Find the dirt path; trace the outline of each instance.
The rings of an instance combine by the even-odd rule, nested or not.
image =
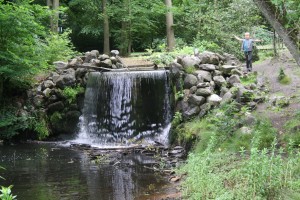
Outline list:
[[[268,59],[260,63],[254,64],[253,69],[258,72],[258,74],[262,75],[268,79],[269,83],[269,87],[270,91],[268,95],[271,98],[275,96],[283,96],[291,98],[290,106],[277,110],[272,109],[269,103],[267,102],[259,105],[257,111],[258,115],[263,115],[270,118],[273,124],[279,131],[283,131],[283,127],[286,122],[292,117],[294,113],[300,109],[300,104],[299,100],[300,94],[300,69],[293,60],[290,54],[286,52],[282,52],[279,58]],[[283,68],[285,73],[291,78],[291,83],[287,85],[279,84],[278,77],[280,68]]]

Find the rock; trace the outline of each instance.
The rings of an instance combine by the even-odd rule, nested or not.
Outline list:
[[[180,63],[174,62],[169,65],[169,66],[171,74],[176,78],[179,78],[183,73],[183,69],[182,65],[178,64]]]
[[[196,85],[197,85],[198,80],[196,76],[191,74],[187,74],[184,80],[184,88],[187,89],[188,89]]]
[[[50,75],[51,78],[52,76],[52,81],[55,83],[59,77],[60,75],[59,74],[55,72],[51,72]]]
[[[58,99],[59,98],[55,95],[51,95],[48,99],[49,102],[52,103],[57,101]]]
[[[211,108],[211,104],[210,103],[207,103],[203,104],[201,107],[200,105],[200,110],[199,117],[203,117],[206,113],[207,115],[207,113]]]
[[[248,127],[244,126],[240,128],[240,133],[246,135],[250,135],[252,133],[252,129]]]
[[[223,103],[221,104],[225,103],[229,102],[233,100],[233,94],[229,91],[223,95],[221,103]]]
[[[68,63],[61,61],[57,61],[52,63],[54,64],[54,65],[56,69],[63,69],[67,68],[67,65]]]
[[[267,78],[263,76],[257,76],[256,80],[257,84],[257,87],[260,89],[264,89],[266,86],[267,82]]]
[[[207,98],[207,102],[210,104],[215,106],[220,104],[222,100],[223,99],[219,96],[215,94],[213,94]]]
[[[75,73],[75,77],[78,78],[83,78],[87,72],[88,70],[85,68],[79,68],[77,69],[76,69]]]
[[[46,88],[43,92],[44,96],[48,98],[49,96],[50,98],[50,94],[52,90],[50,88]]]
[[[211,88],[207,87],[209,88],[201,88],[197,89],[196,94],[198,96],[202,96],[206,97],[211,95],[212,93],[212,92]]]
[[[243,85],[237,85],[237,87],[236,98],[237,102],[241,103],[245,103],[251,101],[253,97],[254,93],[253,91],[249,90],[246,89],[246,87],[245,89]]]
[[[117,50],[113,50],[110,52],[112,57],[113,55],[115,57],[119,55],[119,51]]]
[[[41,107],[44,102],[44,97],[41,95],[37,95],[33,97],[33,103],[35,107]]]
[[[76,81],[75,74],[75,70],[71,68],[66,70],[65,70],[63,74],[58,77],[58,78],[55,82],[56,86],[60,88],[61,89],[63,89],[68,86],[72,86],[75,85]]]
[[[216,66],[212,64],[201,64],[199,67],[201,70],[212,71],[216,70]]]
[[[236,83],[241,83],[239,76],[235,75],[232,75],[232,77],[231,75],[227,81],[229,84],[230,85],[232,86]]]
[[[185,68],[188,67],[195,66],[193,67],[198,67],[198,66],[200,63],[200,59],[198,57],[192,56],[186,56],[184,57],[183,57],[180,64]]]
[[[204,88],[209,87],[212,85],[210,83],[206,82],[202,83],[197,84],[197,88]]]
[[[103,61],[110,58],[108,55],[104,54],[103,54],[98,57],[100,61]]]
[[[106,68],[112,68],[112,61],[110,59],[106,59],[106,60],[100,62],[100,66]]]
[[[280,108],[282,108],[288,106],[290,103],[290,99],[289,97],[281,96],[275,96],[270,98],[270,102],[272,106],[276,106]]]
[[[194,86],[190,88],[190,93],[193,94],[197,91],[197,86]]]
[[[98,55],[100,55],[98,50],[92,50],[91,53],[92,54],[96,55],[96,58],[100,56]]]
[[[117,69],[124,68],[123,64],[119,63],[116,64]]]
[[[57,111],[62,111],[64,109],[64,105],[62,101],[58,101],[60,102],[51,103],[53,104],[48,105],[48,114],[51,114]]]
[[[221,70],[223,74],[227,75],[231,74],[231,72],[233,69],[237,69],[237,66],[227,65],[222,65],[220,68],[220,72]]]
[[[201,59],[201,64],[211,64],[218,65],[219,63],[219,58],[215,53],[207,51],[204,52],[200,54],[199,55],[200,61]]]
[[[201,96],[193,95],[191,95],[188,100],[189,103],[195,105],[199,106],[205,103],[205,97]]]
[[[110,57],[111,62],[112,60],[112,64],[116,64],[118,60],[117,61],[116,57],[112,56],[113,57]]]
[[[44,81],[42,85],[42,89],[51,88],[53,88],[55,84],[54,85],[53,81],[49,80],[45,80],[47,81]]]
[[[67,67],[75,68],[76,67],[82,64],[83,62],[84,61],[80,58],[78,57],[73,59],[72,59],[68,62],[68,66]]]
[[[189,107],[188,110],[183,113],[184,115],[184,117],[189,118],[198,114],[199,114],[200,110],[199,106],[191,106],[193,107]]]
[[[224,98],[222,97],[230,90],[228,88],[224,87],[222,87],[220,91],[220,97]]]
[[[201,70],[197,70],[196,69],[195,74],[197,74],[199,80],[203,79],[203,80],[208,82],[212,81],[212,76],[210,72]]]
[[[221,76],[222,74],[222,72],[218,70],[216,70],[213,72],[213,76]]]
[[[88,63],[91,62],[92,59],[97,59],[98,56],[97,56],[96,52],[86,52],[85,55],[84,63]],[[99,55],[99,52],[98,53]]]
[[[243,75],[242,71],[241,71],[236,68],[231,70],[231,74],[234,75],[242,76]]]
[[[79,118],[81,115],[82,114],[78,111],[68,111],[66,114],[66,122],[64,124],[64,128],[66,133],[71,134],[72,134],[76,131],[78,122],[79,122]]]
[[[224,53],[223,56],[225,59],[225,61],[224,62],[228,65],[236,65],[238,63],[238,59],[233,55],[232,54]]]
[[[221,86],[227,83],[226,82],[226,81],[224,77],[222,76],[214,76],[213,79],[216,85]]]
[[[178,182],[181,178],[178,176],[174,176],[176,177],[172,177],[168,180],[171,182]]]
[[[247,112],[245,114],[245,119],[243,120],[243,124],[249,126],[254,125],[256,123],[256,119],[251,113]]]

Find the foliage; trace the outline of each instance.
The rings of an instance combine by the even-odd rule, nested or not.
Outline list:
[[[76,102],[76,98],[78,94],[80,94],[84,92],[84,88],[79,86],[74,87],[76,88],[68,87],[64,88],[61,92],[63,96],[67,99],[68,103],[71,104],[75,102]]]
[[[172,125],[174,126],[179,125],[182,121],[183,120],[182,115],[180,112],[176,112],[172,121]]]
[[[200,119],[194,119],[180,126],[177,126],[174,131],[177,133],[177,141],[180,143],[185,143],[192,139],[197,138],[198,141],[195,147],[196,151],[202,152],[206,149],[212,135],[215,135],[217,139],[216,143],[222,151],[236,151],[243,147],[249,150],[250,146],[250,142],[253,137],[259,137],[261,142],[258,149],[262,149],[270,146],[274,137],[276,136],[277,130],[273,128],[271,122],[266,119],[262,118],[258,119],[252,124],[246,126],[250,133],[243,133],[241,130],[241,125],[245,124],[245,120],[247,119],[248,111],[247,106],[239,109],[237,104],[233,101],[231,104],[225,105],[217,109],[215,109],[204,118]]]
[[[35,112],[33,113],[23,113],[19,110],[13,107],[7,106],[6,107],[6,108],[1,109],[0,112],[0,138],[3,139],[8,140],[13,138],[14,137],[27,130],[29,130],[37,134],[38,139],[43,139],[50,135],[49,134],[47,123],[45,116],[39,114]]]
[[[196,70],[197,69],[193,66],[187,66],[189,67],[185,67],[184,69],[187,74],[193,74]]]
[[[257,74],[253,73],[250,74],[246,76],[241,77],[240,79],[242,84],[245,85],[255,84],[257,80]]]
[[[283,68],[281,67],[279,72],[278,79],[281,84],[285,84],[286,85],[290,84],[291,80],[291,78],[287,75],[285,73]]]
[[[218,151],[218,145],[214,142],[218,140],[216,135],[212,135],[209,141],[208,147],[201,153],[196,152],[190,153],[187,164],[179,171],[183,173],[187,173],[187,177],[183,184],[183,193],[186,198],[191,199],[285,199],[290,191],[294,195],[300,195],[299,185],[300,183],[298,178],[300,165],[299,154],[293,150],[285,151],[282,149],[276,150],[277,143],[276,139],[272,142],[272,146],[268,149],[258,150],[259,138],[253,138],[249,154],[242,148],[240,152],[241,156],[227,152]],[[288,152],[288,157],[282,155]]]
[[[285,133],[280,137],[282,137],[284,142],[287,143],[291,140],[293,140],[295,145],[295,146],[300,147],[300,112],[296,112],[289,121],[288,120],[284,126]]]
[[[38,73],[49,68],[49,62],[51,65],[54,60],[61,59],[63,55],[66,59],[70,55],[74,55],[70,45],[70,40],[67,38],[68,32],[60,35],[49,34],[49,30],[43,24],[45,19],[48,19],[50,13],[47,8],[36,4],[33,4],[31,0],[17,1],[14,3],[0,0],[0,44],[0,85],[3,84],[4,88],[3,94],[7,94],[9,92],[13,93],[17,87],[23,89],[29,87],[33,80],[33,76]],[[0,98],[2,95],[0,92]]]
[[[1,186],[0,195],[0,199],[3,200],[12,200],[16,199],[16,196],[13,196],[11,190],[11,188],[14,186],[5,187]]]
[[[62,119],[62,115],[58,112],[54,112],[50,117],[50,121],[52,124],[56,124],[57,123]]]

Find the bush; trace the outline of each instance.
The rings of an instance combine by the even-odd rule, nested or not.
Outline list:
[[[16,199],[17,196],[13,196],[11,190],[11,188],[14,186],[5,187],[1,186],[0,193],[0,199],[3,200],[12,200]]]
[[[71,104],[75,102],[76,102],[77,95],[80,94],[84,93],[84,88],[79,86],[74,87],[76,88],[68,87],[64,88],[61,92],[63,96],[67,99],[68,103]]]
[[[278,74],[278,79],[281,84],[287,85],[291,83],[291,81],[290,77],[288,77],[285,73],[283,68],[280,68],[279,75]]]

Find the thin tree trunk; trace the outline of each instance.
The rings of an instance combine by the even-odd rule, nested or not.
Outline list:
[[[55,33],[58,33],[58,29],[59,13],[58,9],[59,7],[59,0],[47,0],[47,6],[54,11],[54,14],[50,17],[50,21],[51,31]]]
[[[167,41],[167,51],[173,51],[175,47],[175,37],[173,25],[174,25],[173,14],[171,10],[172,8],[172,0],[165,0],[165,4],[167,9],[166,16],[166,23]]]
[[[282,39],[285,45],[288,49],[296,61],[299,66],[300,66],[300,51],[296,41],[297,39],[290,35],[288,31],[288,30],[285,29],[284,24],[281,24],[279,19],[276,17],[273,7],[272,3],[266,0],[252,0],[255,2],[262,13],[267,20],[277,33]]]
[[[109,54],[110,52],[110,46],[109,29],[109,19],[107,13],[107,0],[102,0],[102,5],[104,20],[104,29],[103,27],[104,31],[104,41],[103,48],[104,54]]]
[[[4,81],[3,80],[4,78],[0,76],[0,103],[1,103],[3,96],[3,88],[4,90],[3,86],[4,82],[3,84]]]
[[[277,57],[278,55],[276,44],[276,33],[274,29],[273,31],[273,42],[274,56]]]
[[[123,20],[122,23],[122,38],[121,43],[120,54],[123,56],[128,56],[130,54],[131,50],[131,22],[127,20]],[[127,13],[130,19],[131,15],[130,4],[130,0],[124,0],[124,9],[126,9]]]

